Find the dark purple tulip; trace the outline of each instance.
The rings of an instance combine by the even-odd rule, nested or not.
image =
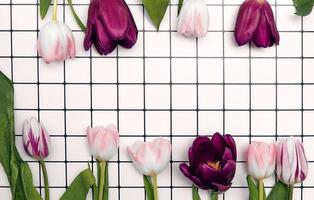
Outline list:
[[[126,48],[130,48],[136,43],[138,31],[132,15],[126,3],[122,0],[92,0],[89,7],[87,26],[85,33],[84,46],[85,50],[88,50],[91,46],[93,42],[99,54],[107,54],[112,52],[116,47],[119,44]]]
[[[188,153],[190,166],[185,163],[180,164],[180,169],[183,174],[188,178],[197,186],[200,188],[208,190],[209,189],[220,193],[224,192],[230,188],[232,183],[231,182],[235,174],[236,168],[236,146],[234,141],[231,135],[227,135],[223,136],[219,133],[215,133],[210,140],[207,136],[203,136],[198,137],[194,140],[193,145],[189,149]]]
[[[239,46],[245,45],[248,41],[252,40],[257,47],[264,47],[264,48],[272,46],[274,43],[279,44],[280,37],[277,29],[273,13],[270,4],[265,0],[246,0],[241,6],[238,13],[235,29],[235,39]]]

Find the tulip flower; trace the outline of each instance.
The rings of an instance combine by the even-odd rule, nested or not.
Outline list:
[[[109,180],[105,180],[105,173],[109,174],[108,173],[108,166],[107,161],[108,161],[117,153],[119,144],[119,133],[116,127],[116,126],[111,124],[106,127],[100,127],[100,126],[92,128],[88,126],[87,133],[87,137],[89,146],[91,153],[100,163],[99,183],[99,187],[98,200],[102,200],[104,195],[109,195],[104,192],[104,190],[104,183],[108,184],[108,181]],[[108,185],[105,185],[105,187],[109,188],[108,187]]]
[[[53,20],[43,25],[39,33],[37,43],[37,49],[39,54],[47,64],[55,61],[63,61],[69,58],[74,58],[76,53],[74,37],[72,32],[70,28],[65,24],[63,22],[57,21],[57,0],[55,0],[54,3]]]
[[[279,46],[279,39],[280,39],[271,6],[269,4],[266,0],[245,0],[241,6],[238,13],[234,34],[235,35],[235,39],[239,46],[246,44],[250,40],[254,42],[257,47],[264,47],[264,48],[272,46],[275,42]]]
[[[84,47],[87,52],[94,42],[97,52],[102,55],[111,53],[116,47],[119,44],[126,48],[130,48],[136,43],[137,39],[138,31],[132,15],[126,3],[122,0],[92,0],[90,4],[88,14],[87,27],[85,32]]]
[[[264,189],[263,180],[268,177],[270,176],[274,173],[276,161],[276,152],[275,145],[273,144],[269,144],[262,142],[256,142],[254,141],[249,145],[248,150],[248,155],[247,159],[248,171],[249,175],[250,175],[258,181],[259,190],[258,192],[259,196],[259,200],[263,200],[264,196]]]
[[[209,16],[207,7],[204,1],[202,0],[185,0],[180,12],[178,19],[177,31],[182,34],[188,37],[204,37],[207,33],[209,21]]]
[[[48,133],[45,128],[42,124],[38,122],[36,118],[32,117],[33,118],[27,119],[24,121],[23,130],[23,145],[26,152],[32,157],[40,162],[42,169],[44,178],[45,190],[45,200],[49,200],[49,185],[47,172],[44,160],[49,154],[49,148],[50,138]]]
[[[293,195],[293,184],[300,183],[304,181],[307,175],[308,171],[308,165],[303,145],[300,141],[292,137],[283,140],[277,141],[276,146],[277,160],[276,171],[278,179],[289,186],[290,195],[289,196],[289,200],[291,200]]]
[[[232,136],[228,134],[223,136],[219,133],[215,133],[210,140],[207,136],[200,136],[195,139],[192,145],[188,150],[188,154],[190,166],[185,163],[180,164],[180,168],[181,172],[197,186],[202,189],[208,190],[212,190],[212,199],[218,198],[218,193],[222,193],[229,189],[232,184],[232,180],[234,177],[236,169],[236,157],[237,159],[236,145]]]
[[[167,167],[169,163],[171,154],[171,145],[169,141],[162,138],[158,138],[151,142],[147,142],[137,141],[131,146],[127,148],[129,155],[134,165],[137,169],[141,173],[146,176],[152,176],[153,180],[154,200],[158,200],[157,181],[157,175]]]

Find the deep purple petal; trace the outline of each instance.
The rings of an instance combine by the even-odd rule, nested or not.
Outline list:
[[[225,151],[222,157],[221,164],[222,166],[226,166],[224,165],[226,164],[228,160],[234,160],[233,154],[232,154],[231,150],[227,147],[226,146]]]
[[[96,17],[95,15],[98,3],[98,1],[92,1],[90,4],[88,12],[87,26],[86,26],[84,42],[84,48],[87,52],[91,46],[93,41],[92,42],[93,32],[93,25],[95,22]]]
[[[197,176],[200,178],[201,182],[208,186],[213,182],[218,181],[216,180],[220,179],[219,170],[217,170],[211,167],[206,164],[202,164],[200,165],[199,165],[196,171]]]
[[[262,15],[261,18],[260,23],[253,37],[253,40],[256,46],[259,47],[263,47],[265,48],[273,45],[275,41],[274,40],[271,33],[270,28],[266,20],[266,16],[264,15]]]
[[[212,149],[210,150],[215,151],[215,159],[216,161],[221,160],[222,157],[224,153],[225,149],[225,141],[223,137],[220,133],[216,133],[212,136],[211,141],[212,145]]]
[[[235,162],[232,160],[228,160],[226,164],[224,166],[220,172],[221,179],[220,180],[216,180],[216,182],[225,184],[229,184],[232,180],[234,177],[236,170],[236,162]]]
[[[230,134],[226,134],[224,137],[225,141],[227,147],[229,147],[234,157],[234,161],[236,161],[237,157],[236,143],[235,142],[233,138]]]
[[[190,158],[190,163],[191,167],[195,169],[199,164],[206,163],[209,161],[215,162],[215,151],[211,150],[211,142],[209,138],[205,136],[198,136],[194,141],[191,148],[192,148],[192,150]]]
[[[183,163],[179,165],[179,168],[182,173],[189,179],[197,186],[203,189],[208,189],[208,187],[201,182],[201,180],[194,175],[191,174],[190,169],[186,163]]]
[[[137,39],[138,31],[136,25],[132,16],[133,15],[131,15],[129,28],[127,32],[126,33],[125,38],[123,40],[119,41],[119,44],[126,48],[130,48],[136,43]]]
[[[280,38],[279,33],[277,29],[276,24],[273,13],[272,9],[268,2],[265,0],[264,4],[264,8],[263,13],[266,17],[266,19],[269,25],[271,33],[272,33],[272,37],[274,38],[276,44],[279,45]]]
[[[227,185],[216,183],[212,183],[212,184],[214,188],[213,187],[214,190],[220,192],[218,193],[222,193],[226,191],[230,188],[232,184],[227,184]]]
[[[255,31],[259,23],[261,15],[261,9],[260,5],[257,0],[246,0],[240,7],[238,14],[234,33],[235,35],[235,39],[239,46],[241,46],[245,44],[252,38]]]
[[[110,39],[102,24],[98,19],[93,26],[94,38],[94,43],[97,50],[101,55],[104,54],[106,54],[105,55],[110,53],[114,50],[116,46],[116,42]]]

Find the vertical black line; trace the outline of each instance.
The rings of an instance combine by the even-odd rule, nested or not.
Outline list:
[[[172,44],[171,19],[172,19],[171,12],[172,14],[171,10],[172,8],[170,3],[169,8],[169,45],[170,49],[169,54],[169,69],[170,71],[169,76],[170,80],[169,84],[170,88],[169,92],[170,92],[170,131],[170,141],[172,145],[173,139],[173,124],[172,101]],[[170,165],[170,199],[173,200],[173,153],[171,150]]]
[[[301,140],[303,143],[304,135],[303,134],[304,130],[304,101],[303,97],[304,93],[304,77],[303,73],[304,59],[304,52],[303,48],[304,48],[303,44],[304,40],[304,36],[303,19],[304,19],[302,15],[301,20]],[[301,200],[303,200],[303,182],[301,182]]]

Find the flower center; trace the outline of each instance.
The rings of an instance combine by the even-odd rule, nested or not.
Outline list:
[[[221,170],[221,168],[220,161],[215,162],[211,162],[209,161],[208,160],[207,165],[212,168],[217,170]]]

